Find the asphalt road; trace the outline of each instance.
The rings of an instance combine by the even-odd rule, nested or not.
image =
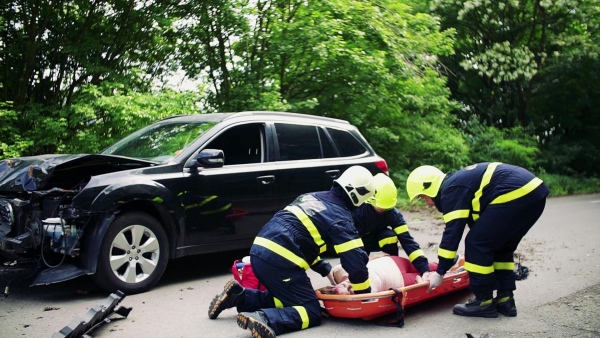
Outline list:
[[[467,291],[462,291],[407,309],[404,328],[378,326],[370,322],[359,319],[325,318],[322,326],[284,335],[287,337],[371,337],[401,335],[412,337],[466,337],[467,332],[475,337],[563,337],[600,337],[600,228],[600,194],[549,198],[544,214],[522,242],[518,250],[522,264],[531,270],[527,280],[518,281],[515,296],[519,314],[515,319],[501,316],[495,319],[463,318],[452,314],[452,305],[465,301],[471,294]],[[121,319],[116,314],[110,323],[103,324],[89,335],[95,337],[250,337],[249,333],[236,325],[234,309],[224,311],[215,321],[207,318],[207,310],[212,297],[221,291],[226,281],[230,279],[230,268],[234,259],[243,257],[244,251],[229,254],[197,256],[172,262],[158,286],[150,292],[125,297],[118,306],[133,307],[127,318]],[[50,337],[72,321],[76,317],[83,317],[90,308],[102,304],[109,295],[97,288],[85,277],[53,285],[38,287],[27,287],[32,279],[25,271],[3,270],[0,266],[0,287],[4,287],[9,279],[23,278],[11,282],[9,297],[0,299],[0,337]],[[430,259],[435,260],[437,247],[443,228],[438,212],[431,210],[427,212],[404,212],[413,236],[422,246]],[[309,270],[315,288],[327,285],[327,280]],[[333,265],[338,262],[337,258],[329,257]]]

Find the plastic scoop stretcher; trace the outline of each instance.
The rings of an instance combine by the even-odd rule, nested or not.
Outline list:
[[[373,293],[350,295],[340,295],[324,293],[327,288],[323,288],[316,290],[316,294],[319,300],[321,300],[328,314],[334,317],[347,318],[361,318],[364,320],[370,320],[396,312],[402,316],[402,323],[393,326],[403,326],[403,309],[412,306],[467,288],[469,284],[468,274],[464,267],[464,258],[461,258],[453,268],[445,274],[442,284],[438,287],[434,289],[428,294],[427,291],[429,285],[429,281],[416,284],[395,289]]]

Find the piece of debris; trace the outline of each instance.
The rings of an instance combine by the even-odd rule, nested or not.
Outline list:
[[[529,274],[529,268],[526,267],[521,265],[520,263],[515,263],[514,267],[514,271],[516,276],[516,280],[526,280]]]
[[[90,308],[83,318],[76,317],[66,326],[58,332],[55,332],[52,336],[52,338],[69,338],[90,337],[89,333],[103,323],[108,323],[112,320],[110,318],[114,312],[125,318],[126,318],[132,309],[131,307],[127,308],[122,306],[115,310],[114,309],[125,296],[121,291],[117,291],[116,294],[111,294],[101,305]]]
[[[45,311],[59,310],[61,308],[57,307],[45,307],[44,310]]]

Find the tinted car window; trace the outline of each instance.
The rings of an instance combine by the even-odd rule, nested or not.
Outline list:
[[[328,158],[337,157],[335,150],[329,138],[325,132],[322,128],[319,128],[319,136],[322,147],[323,158]]]
[[[262,124],[246,124],[232,127],[228,129],[220,134],[204,148],[207,149],[218,149],[223,150],[225,157],[224,165],[229,165],[253,163],[258,163],[263,162],[263,129]]]
[[[294,160],[315,159],[322,158],[321,148],[317,131],[317,127],[305,125],[298,125],[279,123],[275,124],[280,153],[280,160],[283,161]]]
[[[327,128],[339,152],[341,157],[344,157],[360,155],[366,152],[368,150],[349,132],[345,131],[331,128]]]

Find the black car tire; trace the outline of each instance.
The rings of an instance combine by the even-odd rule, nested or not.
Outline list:
[[[164,273],[169,257],[169,242],[164,229],[156,219],[146,213],[138,212],[130,212],[117,217],[109,227],[103,239],[98,258],[97,272],[92,276],[95,283],[106,291],[113,292],[119,290],[128,295],[144,292],[153,287]]]

